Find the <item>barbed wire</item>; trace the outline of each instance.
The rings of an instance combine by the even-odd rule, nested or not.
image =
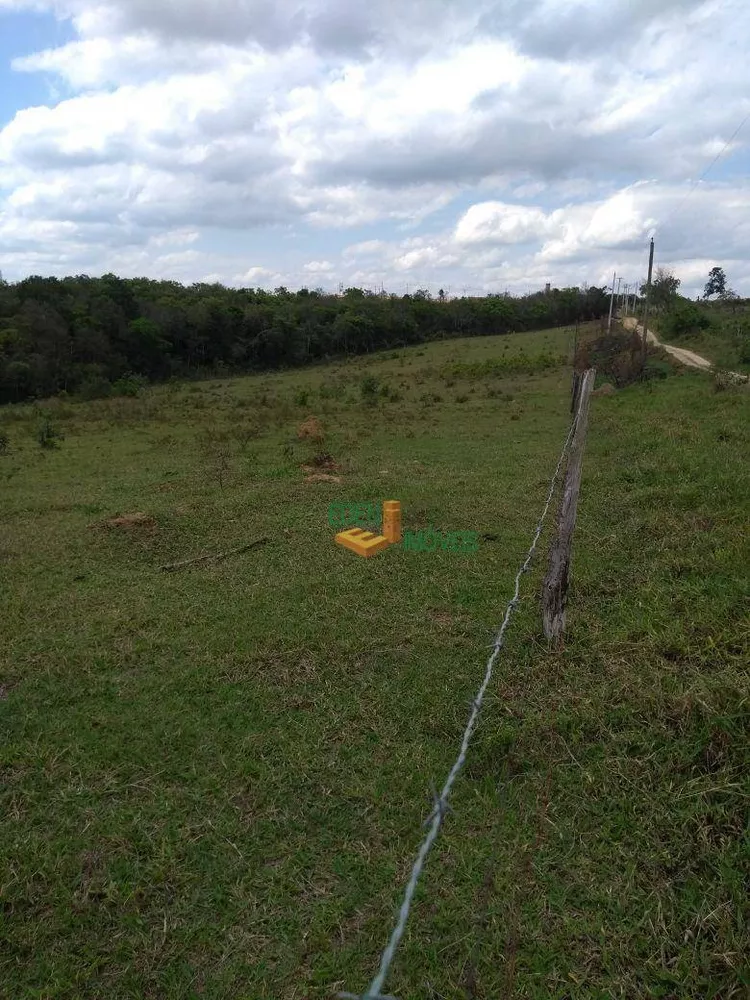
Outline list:
[[[577,422],[577,413],[572,422],[556,466],[541,516],[537,524],[532,543],[515,578],[514,595],[507,606],[503,620],[495,637],[482,684],[472,702],[472,708],[463,736],[459,753],[449,773],[439,796],[435,796],[434,807],[424,824],[430,827],[417,853],[396,922],[387,945],[382,954],[378,971],[365,994],[338,993],[339,1000],[398,1000],[381,992],[383,988],[407,924],[414,895],[428,855],[438,835],[446,814],[450,808],[448,801],[453,785],[465,762],[487,688],[492,678],[495,663],[504,643],[505,634],[511,617],[519,602],[521,577],[529,570],[554,494],[557,483]]]

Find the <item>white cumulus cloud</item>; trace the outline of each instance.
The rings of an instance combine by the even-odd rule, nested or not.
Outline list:
[[[702,283],[696,269],[707,261],[731,263],[730,281],[740,290],[748,278],[747,199],[749,126],[725,145],[750,106],[745,84],[750,10],[742,0],[570,0],[409,0],[369,0],[214,0],[0,0],[0,30],[20,31],[15,12],[31,9],[65,23],[73,40],[33,52],[25,43],[4,70],[14,78],[15,109],[0,126],[0,265],[5,275],[113,270],[198,280],[210,275],[237,282],[301,284],[315,276],[321,283],[447,284],[479,290],[596,279],[616,266],[641,271],[648,235],[654,229],[664,262],[680,262],[693,289]],[[25,84],[36,76],[52,88],[45,104],[24,100]],[[692,188],[715,155],[722,154],[710,178]]]

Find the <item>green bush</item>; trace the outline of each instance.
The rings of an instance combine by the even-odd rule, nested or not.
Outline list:
[[[3,431],[0,431],[0,454],[5,454],[9,451],[10,443],[9,437],[7,433]]]
[[[148,386],[148,380],[145,376],[134,373],[127,373],[115,381],[112,386],[112,394],[120,396],[136,397]]]
[[[677,301],[670,311],[666,314],[660,326],[660,332],[667,338],[678,339],[696,334],[711,327],[711,320],[698,306],[689,300],[682,299]]]
[[[60,430],[53,425],[49,418],[45,418],[37,430],[37,440],[40,446],[44,449],[53,449],[59,447],[59,441],[63,440],[64,436]]]
[[[363,401],[369,405],[375,405],[379,394],[381,390],[380,382],[375,376],[369,375],[360,380],[360,390]]]

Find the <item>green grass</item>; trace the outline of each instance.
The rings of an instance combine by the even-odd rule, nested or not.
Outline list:
[[[740,303],[733,307],[714,302],[701,306],[713,322],[709,328],[687,336],[671,337],[665,333],[663,339],[675,346],[689,349],[709,359],[716,368],[750,374],[750,358],[747,353],[747,328],[749,312],[746,304]],[[648,325],[658,332],[660,324],[658,314]],[[739,332],[745,330],[744,339]]]
[[[311,1000],[367,986],[389,933],[430,805],[429,792],[452,764],[491,642],[531,536],[569,420],[569,369],[460,379],[445,366],[569,351],[569,330],[509,337],[454,341],[286,374],[154,388],[141,397],[76,404],[60,400],[0,412],[9,447],[0,457],[3,614],[0,623],[0,795],[0,995],[12,998],[178,998]],[[750,394],[740,389],[714,393],[710,379],[695,373],[593,399],[565,649],[550,653],[541,637],[537,598],[544,552],[529,576],[450,815],[427,868],[388,990],[403,998],[741,997],[745,993],[748,763],[747,464]],[[477,530],[482,539],[476,556],[391,550],[364,561],[334,545],[326,511],[331,500],[379,501],[400,498],[406,529]],[[265,535],[265,547],[171,573],[159,571],[168,562],[233,548]],[[342,482],[305,483],[305,465],[318,449],[334,457]],[[312,413],[326,426],[322,445],[299,442],[295,429]],[[127,529],[102,526],[110,518],[137,511],[153,521]],[[65,437],[42,450],[35,436],[45,418]],[[377,394],[361,390],[367,376],[377,379]]]

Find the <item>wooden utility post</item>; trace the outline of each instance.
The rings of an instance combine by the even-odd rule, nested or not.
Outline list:
[[[573,536],[575,528],[588,418],[589,401],[595,378],[595,369],[589,369],[578,375],[577,407],[576,426],[571,444],[558,520],[557,535],[551,548],[547,573],[544,580],[542,595],[542,608],[544,632],[548,640],[560,641],[564,630]]]
[[[649,302],[652,279],[654,251],[654,240],[652,236],[650,243],[650,247],[648,273],[645,298],[643,321],[642,356],[644,364],[646,359],[647,353],[648,322]]]
[[[610,301],[609,314],[608,318],[607,333],[608,337],[611,333],[611,329],[613,308],[614,298],[615,284],[616,272],[614,272],[613,277]]]

